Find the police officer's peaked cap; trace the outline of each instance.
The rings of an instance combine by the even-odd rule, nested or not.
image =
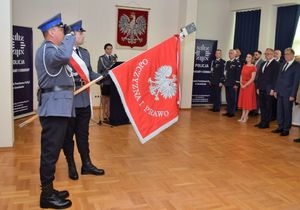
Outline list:
[[[71,27],[73,31],[79,31],[83,32],[87,31],[83,29],[82,26],[82,20],[80,20],[70,25],[70,27]]]
[[[55,26],[58,26],[63,27],[62,19],[61,17],[61,13],[58,14],[51,18],[46,21],[40,25],[38,26],[38,30],[39,29],[43,32],[44,32],[51,28]]]

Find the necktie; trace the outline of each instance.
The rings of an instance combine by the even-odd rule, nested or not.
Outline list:
[[[112,60],[111,55],[110,54],[109,59],[111,62]]]
[[[79,49],[77,47],[76,50],[75,50],[78,56],[81,57],[79,51]]]
[[[287,62],[284,66],[283,70],[281,71],[286,71],[288,64]]]
[[[267,61],[263,68],[262,72],[264,72],[265,68],[268,66],[269,62],[270,61]]]

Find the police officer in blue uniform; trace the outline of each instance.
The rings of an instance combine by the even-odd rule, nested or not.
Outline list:
[[[221,58],[222,56],[222,51],[219,49],[217,49],[215,53],[215,55],[216,59],[212,61],[211,66],[211,74],[209,80],[209,81],[211,88],[211,100],[213,104],[213,108],[210,110],[214,112],[218,112],[220,111],[221,101],[221,96],[222,82],[224,79],[224,69],[225,61]]]
[[[63,147],[64,154],[65,154],[68,165],[69,171],[69,177],[74,180],[78,180],[78,175],[74,159],[74,142],[73,138],[75,134],[77,147],[80,154],[81,159],[82,163],[81,172],[82,175],[90,174],[97,175],[104,175],[104,169],[99,169],[93,165],[90,158],[89,141],[89,124],[91,116],[91,105],[90,94],[87,89],[74,97],[74,102],[76,117],[72,117],[70,120],[66,137]],[[88,51],[84,48],[80,47],[84,42],[85,35],[84,33],[85,31],[82,27],[82,21],[80,20],[69,26],[75,32],[76,42],[74,47],[74,51],[84,63],[81,64],[86,65],[88,71],[88,75],[85,75],[91,80],[98,78],[100,74],[93,72],[91,67],[90,60],[90,55]],[[85,83],[83,79],[79,75],[73,68],[71,68],[74,78],[75,84],[77,89],[81,88]]]
[[[100,116],[100,119],[103,118],[103,122],[105,123],[109,123],[110,107],[110,90],[112,81],[110,77],[108,77],[104,79],[102,84],[101,85],[101,100],[103,111],[103,116]],[[99,57],[98,61],[97,70],[98,73],[102,73],[107,71],[111,69],[116,62],[117,58],[116,54],[112,55],[113,48],[112,44],[108,43],[107,42],[104,46],[104,48],[105,54]],[[101,119],[98,123],[101,124]]]
[[[237,49],[234,49],[236,53],[236,55],[235,59],[238,64],[239,75],[239,79],[241,74],[242,68],[242,67],[245,63],[245,60],[241,58],[242,54],[241,56],[241,52],[239,48],[235,48]],[[237,97],[236,104],[236,111],[238,108],[238,101],[240,89],[240,85],[239,85],[236,92],[237,92],[236,99]]]
[[[235,114],[236,109],[237,93],[239,85],[240,77],[240,65],[235,58],[235,54],[236,54],[235,50],[231,49],[229,52],[229,59],[231,59],[227,61],[225,65],[225,73],[224,71],[225,78],[223,83],[225,87],[226,95],[227,108],[227,112],[223,114],[224,116],[233,117]]]
[[[38,28],[43,34],[45,40],[37,50],[36,55],[35,64],[38,78],[39,92],[39,99],[38,114],[42,128],[41,137],[40,175],[41,186],[42,190],[40,197],[40,208],[53,208],[58,209],[71,207],[72,203],[69,199],[66,199],[69,195],[68,191],[58,191],[53,188],[53,184],[55,171],[55,165],[59,157],[60,151],[63,145],[70,117],[75,116],[73,105],[73,89],[74,87],[72,75],[66,68],[72,53],[75,42],[75,37],[67,26],[67,34],[64,33],[64,28],[60,14],[59,14],[41,24]]]

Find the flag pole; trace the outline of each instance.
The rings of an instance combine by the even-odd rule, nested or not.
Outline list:
[[[104,78],[104,76],[102,75],[88,83],[75,91],[74,92],[74,96],[80,93],[96,83]],[[21,128],[27,125],[32,122],[39,117],[38,116],[36,113],[35,115],[34,115],[30,118],[23,122],[18,125]]]

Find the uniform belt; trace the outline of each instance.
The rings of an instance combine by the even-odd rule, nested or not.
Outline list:
[[[72,90],[73,92],[74,88],[73,86],[55,86],[51,88],[43,88],[41,89],[41,93],[57,92],[57,91]]]
[[[78,86],[83,86],[87,83],[85,81],[81,80],[79,81],[75,81],[75,85]]]

